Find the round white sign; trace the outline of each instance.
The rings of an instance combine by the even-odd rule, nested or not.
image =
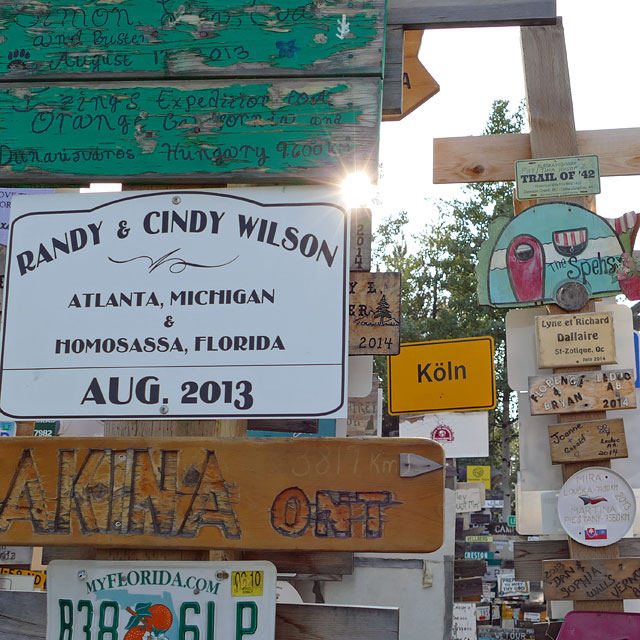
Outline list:
[[[588,467],[573,474],[564,484],[558,497],[558,515],[562,526],[571,538],[585,545],[596,547],[611,545],[621,539],[631,527],[635,518],[636,502],[632,488],[622,476],[608,468],[600,467]]]

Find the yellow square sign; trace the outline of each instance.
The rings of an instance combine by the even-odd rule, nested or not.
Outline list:
[[[491,467],[487,465],[478,466],[468,465],[467,468],[467,482],[483,482],[487,490],[491,490]]]
[[[388,357],[388,380],[389,414],[396,415],[407,413],[427,413],[448,411],[492,410],[496,404],[494,360],[494,343],[491,336],[401,344],[399,355]]]

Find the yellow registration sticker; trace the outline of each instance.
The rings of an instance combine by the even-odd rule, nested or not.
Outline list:
[[[34,576],[34,589],[44,591],[46,584],[46,571],[36,571],[19,569],[11,567],[0,567],[0,574],[23,575]]]
[[[244,596],[263,596],[264,571],[232,571],[232,580],[231,593],[233,597]]]

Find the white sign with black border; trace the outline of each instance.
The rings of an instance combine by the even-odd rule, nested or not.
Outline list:
[[[7,271],[1,367],[0,408],[6,415],[18,418],[145,418],[346,416],[346,307],[349,216],[336,193],[317,187],[274,187],[245,189],[19,196],[13,200]]]
[[[63,638],[110,638],[124,640],[171,640],[175,638],[250,638],[254,640],[273,640],[275,633],[276,571],[272,563],[265,561],[194,562],[106,561],[72,561],[54,560],[47,567],[47,640],[59,640]]]

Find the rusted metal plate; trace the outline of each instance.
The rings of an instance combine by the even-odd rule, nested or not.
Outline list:
[[[401,285],[401,274],[393,272],[350,272],[349,281],[349,355],[397,355],[400,351]]]
[[[430,552],[440,547],[443,539],[444,469],[412,477],[400,477],[400,454],[412,453],[444,465],[444,451],[437,443],[419,439],[332,439],[320,443],[306,439],[288,439],[243,441],[202,438],[82,438],[49,439],[37,438],[7,438],[3,444],[5,464],[0,472],[0,543],[5,544],[34,545],[83,545],[128,548],[170,547],[231,549]]]
[[[219,81],[158,84],[146,82],[79,85],[6,84],[0,91],[0,181],[31,183],[85,179],[136,183],[221,182],[299,182],[330,178],[332,182],[356,169],[376,176],[381,82],[379,78],[269,79],[246,81]]]
[[[249,0],[164,0],[157,2],[122,0],[115,4],[97,4],[91,1],[50,0],[43,2],[22,1],[0,4],[0,78],[58,79],[71,77],[100,78],[134,77],[159,78],[264,75],[319,75],[338,72],[342,75],[382,74],[385,7],[383,0],[339,0],[329,3],[313,3],[306,0],[253,1]]]

